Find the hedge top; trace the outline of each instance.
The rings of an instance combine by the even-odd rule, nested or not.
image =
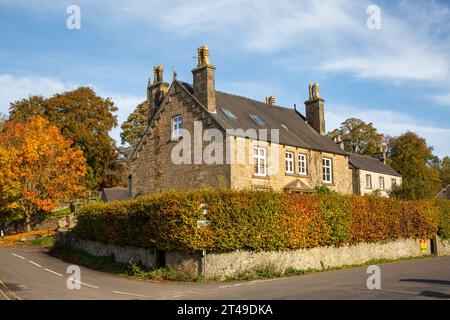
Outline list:
[[[374,196],[344,196],[333,193],[321,194],[298,194],[261,191],[212,190],[206,189],[194,191],[173,192],[141,197],[134,200],[87,205],[79,211],[75,232],[82,238],[119,246],[156,247],[163,250],[202,250],[227,251],[243,249],[272,251],[308,248],[319,246],[337,246],[362,242],[388,241],[403,238],[430,238],[438,232],[442,237],[450,236],[450,200],[404,201]],[[206,204],[207,218],[210,222],[209,226],[197,227],[197,221],[204,219],[202,204]]]

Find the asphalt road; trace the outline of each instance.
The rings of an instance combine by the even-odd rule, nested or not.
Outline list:
[[[202,283],[166,283],[129,279],[81,267],[80,289],[67,289],[66,282],[70,275],[66,270],[70,264],[50,256],[43,249],[0,247],[0,299],[154,299],[174,299],[178,300],[197,299],[450,299],[450,257],[441,257],[381,264],[381,289],[368,290],[366,283],[369,276],[365,267],[277,279],[244,282]]]

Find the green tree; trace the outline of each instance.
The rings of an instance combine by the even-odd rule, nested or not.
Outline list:
[[[443,182],[444,185],[450,185],[450,158],[449,156],[445,156],[442,160],[440,164],[440,177]]]
[[[109,165],[106,172],[105,180],[105,184],[111,187],[115,187],[117,186],[124,187],[127,185],[128,167],[129,169],[128,157],[128,153],[123,153],[123,147],[118,147],[114,146],[114,150],[110,160]]]
[[[440,189],[442,185],[442,181],[439,177],[439,171],[435,165],[435,157],[432,152],[433,148],[428,146],[425,139],[412,132],[407,132],[397,137],[390,137],[388,140],[388,147],[387,152],[389,164],[402,175],[403,180],[402,185],[392,189],[392,195],[402,199],[421,199],[432,198]]]
[[[81,149],[85,155],[88,167],[87,170],[88,174],[85,180],[87,187],[91,189],[97,189],[107,186],[106,176],[112,158],[114,153],[113,140],[109,135],[109,131],[113,128],[117,126],[117,117],[113,114],[117,109],[111,99],[98,96],[92,88],[85,87],[81,87],[75,90],[55,95],[47,100],[40,96],[34,96],[11,103],[10,108],[10,119],[22,122],[26,122],[29,117],[33,115],[40,115],[59,128],[63,136],[67,139],[73,141],[73,144]]]
[[[137,105],[134,111],[128,116],[127,120],[121,125],[122,132],[120,133],[122,145],[129,145],[131,149],[134,149],[141,139],[148,124],[148,119],[149,107],[147,101],[144,101]]]
[[[46,117],[45,114],[47,109],[46,106],[46,100],[43,96],[37,95],[35,96],[30,96],[26,98],[19,100],[10,103],[9,113],[9,117],[11,120],[18,121],[22,123],[26,123],[29,119],[29,118],[33,116],[37,116]]]
[[[368,123],[356,118],[350,118],[341,123],[340,129],[336,129],[328,133],[328,136],[333,139],[340,137],[344,144],[344,149],[349,152],[351,152],[368,155],[373,155],[378,152],[383,142],[383,135],[379,133],[372,123]]]

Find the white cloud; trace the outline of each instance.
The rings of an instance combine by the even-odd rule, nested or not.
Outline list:
[[[296,1],[290,0],[278,1],[220,0],[205,2],[193,0],[183,1],[172,1],[171,10],[166,10],[163,2],[158,1],[148,4],[138,1],[124,7],[117,3],[109,9],[115,17],[123,22],[123,10],[126,10],[128,18],[132,16],[166,31],[184,36],[195,35],[227,43],[253,53],[282,55],[289,67],[303,61],[313,61],[310,67],[327,72],[348,73],[358,78],[365,78],[395,82],[408,80],[438,82],[449,80],[450,45],[437,36],[450,34],[450,13],[448,7],[437,2],[417,3],[410,1],[402,1],[381,7],[381,30],[369,30],[366,25],[368,1],[342,0],[326,0],[322,1],[308,0]],[[162,12],[165,14],[153,15],[149,12]]]
[[[357,56],[350,58],[343,57],[332,61],[326,62],[320,66],[323,71],[340,72],[348,72],[358,78],[370,78],[383,81],[388,79],[395,82],[411,80],[424,81],[433,81],[446,79],[448,76],[448,61],[442,56],[429,56],[423,55],[423,52],[406,52],[401,51],[391,56],[380,56],[373,52],[368,56]]]
[[[187,0],[176,0],[130,1],[125,3],[120,1],[98,2],[79,0],[84,19],[89,20],[89,24],[100,26],[111,32],[123,32],[117,26],[134,26],[144,30],[150,28],[187,37],[196,37],[231,46],[233,51],[244,50],[253,54],[275,54],[287,63],[286,68],[295,68],[297,64],[308,64],[311,69],[332,73],[347,73],[357,78],[372,79],[397,83],[408,80],[450,84],[450,11],[448,5],[435,1],[397,1],[381,6],[381,30],[368,30],[366,23],[368,16],[366,9],[374,1],[362,0],[282,0],[278,1],[264,0],[217,0],[213,1]],[[28,8],[55,12],[61,8],[54,5],[53,1],[21,1],[21,6]]]
[[[441,105],[448,106],[450,106],[450,92],[449,94],[445,94],[439,95],[431,96],[432,100],[433,100],[437,103]]]
[[[55,93],[69,90],[75,87],[73,84],[68,83],[64,83],[56,79],[47,77],[25,76],[27,77],[16,77],[9,74],[0,74],[0,112],[7,114],[8,112],[10,102],[27,97],[30,95],[41,95],[48,97]]]
[[[434,147],[434,153],[440,157],[450,154],[450,146],[447,141],[450,141],[450,128],[435,127],[424,123],[421,119],[416,119],[405,113],[393,111],[388,109],[363,109],[350,106],[335,105],[331,105],[327,107],[326,118],[326,122],[327,130],[331,130],[339,127],[342,122],[351,117],[358,118],[366,122],[372,122],[380,133],[386,134],[394,136],[399,135],[408,131],[412,131],[425,138],[428,145]]]
[[[64,82],[58,79],[46,77],[34,76],[15,77],[9,74],[0,74],[0,113],[8,114],[9,107],[9,103],[13,101],[25,98],[31,95],[41,95],[45,97],[49,97],[55,94],[75,89],[80,85],[72,83]],[[131,95],[123,93],[105,91],[92,85],[87,85],[94,88],[98,95],[102,97],[110,97],[118,108],[117,114],[119,126],[111,131],[111,135],[116,141],[120,143],[120,126],[139,103],[143,101],[145,97]]]
[[[99,91],[98,94],[103,97],[110,97],[114,102],[118,110],[117,114],[118,118],[118,127],[112,129],[110,134],[114,138],[119,146],[121,141],[120,136],[121,129],[120,128],[121,124],[126,120],[130,113],[132,113],[137,105],[143,101],[144,101],[145,97],[142,97],[124,94],[111,92],[105,92]]]

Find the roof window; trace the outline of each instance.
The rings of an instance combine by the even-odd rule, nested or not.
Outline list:
[[[262,121],[258,116],[254,115],[250,114],[252,115],[249,115],[252,120],[257,124],[261,126],[265,125],[264,124],[264,122],[262,122]]]

